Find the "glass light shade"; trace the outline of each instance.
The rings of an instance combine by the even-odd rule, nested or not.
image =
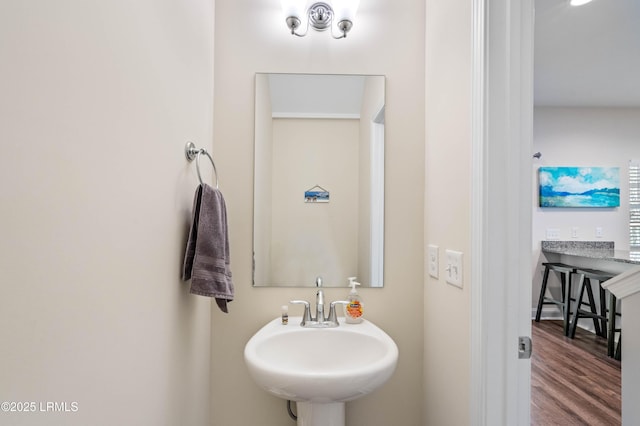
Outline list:
[[[281,5],[283,13],[285,18],[293,16],[299,19],[301,19],[305,13],[306,0],[281,0]]]
[[[573,6],[580,6],[588,3],[592,1],[593,0],[571,0],[570,3]]]
[[[334,0],[331,2],[334,12],[334,18],[335,22],[339,22],[343,20],[348,20],[353,22],[358,8],[359,6],[360,0]]]

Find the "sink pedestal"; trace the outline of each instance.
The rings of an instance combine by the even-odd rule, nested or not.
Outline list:
[[[310,402],[296,402],[297,412],[297,426],[345,426],[345,402],[316,403]]]

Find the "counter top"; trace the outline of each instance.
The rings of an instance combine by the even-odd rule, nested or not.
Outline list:
[[[613,242],[601,241],[541,241],[541,248],[543,253],[551,253],[563,255],[576,256],[595,259],[599,259],[636,265],[640,265],[640,251],[633,251],[615,250]]]

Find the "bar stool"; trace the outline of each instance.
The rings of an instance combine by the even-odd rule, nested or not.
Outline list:
[[[607,320],[608,324],[607,349],[608,356],[620,360],[621,358],[621,328],[616,328],[616,317],[621,315],[617,311],[617,299],[613,293],[609,292],[609,307],[607,315]],[[620,333],[617,345],[615,343],[615,335],[616,331]]]
[[[595,332],[598,336],[607,337],[607,328],[608,320],[605,293],[602,284],[616,275],[606,272],[592,269],[582,268],[577,268],[574,273],[579,276],[579,286],[569,334],[569,338],[574,338],[578,322],[580,318],[591,318],[594,324]],[[596,308],[592,285],[592,280],[598,282],[600,305],[600,311]],[[588,304],[582,301],[586,290],[588,298]],[[590,310],[581,309],[581,305],[588,305]]]
[[[573,266],[561,263],[546,262],[542,264],[545,268],[536,312],[535,321],[539,323],[543,305],[548,304],[553,304],[560,307],[563,315],[563,327],[564,335],[568,337],[569,331],[569,318],[571,314],[570,310],[571,292],[571,283],[572,275],[576,272]],[[562,298],[560,300],[545,296],[550,271],[554,271],[560,274],[561,282]]]

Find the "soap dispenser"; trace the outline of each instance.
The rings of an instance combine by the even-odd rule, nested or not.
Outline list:
[[[348,304],[346,304],[344,308],[345,314],[345,319],[346,323],[353,324],[357,324],[362,322],[363,318],[363,305],[362,300],[356,290],[356,286],[361,284],[355,281],[356,277],[349,277],[349,286],[352,288],[347,298]]]

